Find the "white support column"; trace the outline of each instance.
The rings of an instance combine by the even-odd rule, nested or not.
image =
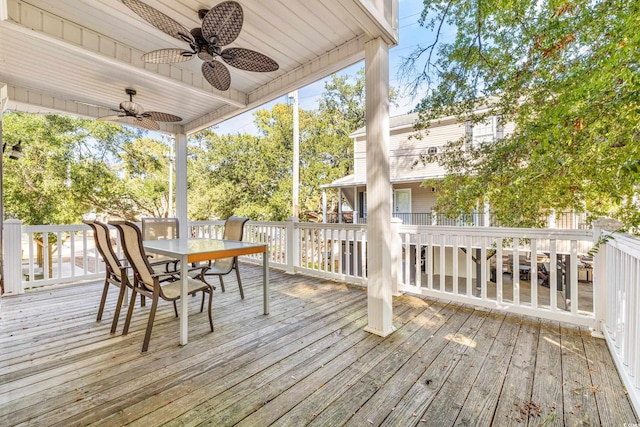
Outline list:
[[[338,216],[337,223],[342,223],[342,188],[338,188],[338,207],[337,212]]]
[[[292,216],[299,219],[299,180],[300,182],[299,173],[300,158],[299,149],[299,123],[298,100],[298,93],[297,90],[290,93],[289,98],[293,100],[292,112],[293,114],[293,174],[292,204]]]
[[[483,225],[486,226],[491,226],[490,221],[490,207],[489,202],[485,200],[484,203],[484,218]]]
[[[367,213],[367,277],[368,299],[368,325],[364,330],[382,336],[387,336],[395,330],[392,323],[392,286],[391,261],[391,217],[389,151],[389,69],[388,46],[381,38],[368,41],[365,45],[365,71],[366,109],[367,122],[366,127],[366,149]]]
[[[187,136],[183,133],[175,133],[176,173],[176,216],[179,222],[179,235],[182,237],[189,237],[188,232],[187,196]]]
[[[285,272],[289,274],[295,274],[295,267],[300,265],[299,259],[300,249],[299,241],[300,242],[298,231],[295,227],[295,224],[300,220],[296,217],[291,217],[287,220],[286,231],[286,263]]]
[[[4,222],[4,238],[5,259],[4,257],[5,291],[6,294],[20,294],[24,292],[22,285],[22,262],[21,258],[22,250],[21,246],[22,228],[22,221],[18,220],[8,220]]]
[[[6,282],[6,277],[4,267],[5,258],[4,257],[5,252],[4,249],[4,205],[3,182],[3,152],[0,152],[0,280],[4,286]],[[3,113],[8,102],[8,96],[7,85],[0,82],[0,146],[3,146],[4,142],[3,143],[2,121]],[[1,296],[2,292],[0,290],[0,315],[1,313]],[[3,15],[1,11],[0,10],[0,15]]]
[[[326,188],[323,188],[322,191],[322,197],[323,219],[323,223],[327,223],[327,199]]]
[[[400,226],[402,223],[402,219],[398,218],[391,218],[391,225],[392,241],[391,254],[392,258],[391,262],[392,294],[394,296],[401,296],[403,293],[399,291],[399,285],[402,281],[402,239],[400,235]]]
[[[549,217],[549,228],[556,228],[556,212],[555,210],[551,210]]]

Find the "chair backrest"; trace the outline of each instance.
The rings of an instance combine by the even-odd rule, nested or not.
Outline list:
[[[225,226],[223,234],[223,240],[232,240],[241,241],[243,238],[244,227],[245,223],[250,219],[236,216],[230,216],[225,222]]]
[[[142,244],[142,234],[140,229],[135,223],[128,221],[110,221],[109,224],[113,225],[118,229],[125,254],[131,266],[134,270],[134,274],[139,281],[149,290],[153,290],[154,284],[155,283],[153,277],[154,271],[147,259],[144,248]]]
[[[115,276],[119,279],[121,279],[121,264],[111,244],[109,227],[105,224],[97,221],[82,221],[91,227],[94,233],[94,239],[96,247],[105,262],[105,265],[109,273]]]
[[[142,240],[175,239],[179,238],[179,226],[177,218],[156,218],[148,217],[146,218],[142,218]]]

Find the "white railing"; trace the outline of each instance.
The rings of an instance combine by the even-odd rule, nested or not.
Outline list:
[[[390,243],[392,258],[399,260],[392,272],[398,272],[397,288],[401,291],[587,326],[597,332],[602,330],[635,407],[640,408],[640,240],[627,234],[604,239],[592,261],[584,256],[599,238],[605,221],[590,230],[534,229],[482,227],[473,228],[393,225],[395,236]],[[291,220],[283,222],[248,222],[245,227],[244,241],[268,243],[270,266],[292,273],[302,273],[348,283],[366,285],[367,229],[364,224],[334,224],[300,223]],[[7,220],[5,224],[5,293],[19,293],[30,287],[104,278],[104,265],[95,248],[90,227],[83,225],[23,226],[18,220]],[[192,237],[222,238],[224,221],[199,221],[188,224]],[[547,287],[537,280],[537,270],[543,264],[549,273]],[[122,252],[114,229],[111,236],[118,254]],[[260,262],[260,256],[243,257],[244,262]]]
[[[23,284],[26,288],[31,284],[45,285],[100,278],[104,276],[104,265],[94,245],[91,229],[85,225],[58,225],[54,226],[28,226],[22,227],[22,237],[19,245],[22,256],[26,261],[21,263],[21,273],[23,280]]]
[[[600,272],[607,286],[602,296],[606,302],[603,331],[612,355],[627,389],[628,394],[636,408],[640,408],[640,257],[640,241],[635,237],[624,234],[618,234],[612,235],[605,231],[601,234],[606,241],[599,250],[603,253]]]
[[[296,234],[293,239],[295,260],[294,265],[295,271],[310,275],[336,280],[347,283],[366,284],[366,252],[367,248],[366,225],[350,224],[329,224],[307,223],[295,223]]]
[[[591,264],[583,257],[593,245],[593,232],[589,230],[562,230],[481,227],[472,228],[400,226],[400,235],[402,246],[402,263],[400,285],[402,291],[550,319],[564,321],[596,328],[596,320],[594,312],[594,297]]]

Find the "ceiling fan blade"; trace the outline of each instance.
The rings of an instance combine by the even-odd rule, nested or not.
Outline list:
[[[111,116],[106,116],[100,117],[96,120],[100,121],[119,121],[122,117],[118,115],[109,115]]]
[[[140,115],[144,113],[144,109],[138,104],[132,101],[124,101],[120,103],[120,109],[123,111],[133,115]]]
[[[206,41],[217,46],[224,46],[233,42],[238,36],[242,28],[243,22],[243,10],[239,3],[232,1],[225,1],[214,6],[204,17],[202,21],[202,34]]]
[[[168,48],[166,49],[155,50],[144,54],[141,58],[143,62],[150,63],[173,63],[184,62],[192,59],[195,55],[195,53],[182,49],[172,48]]]
[[[99,121],[109,121],[127,125],[137,126],[145,129],[152,130],[160,130],[160,125],[156,122],[150,118],[144,117],[126,116],[112,115],[110,116],[104,116],[97,119]]]
[[[150,118],[144,117],[131,117],[129,118],[133,119],[132,124],[149,130],[159,130],[160,126],[157,122]]]
[[[161,112],[149,111],[144,113],[144,117],[148,115],[152,120],[163,122],[176,122],[183,121],[181,117],[166,113]]]
[[[170,17],[150,6],[138,0],[121,0],[123,3],[139,16],[154,26],[167,34],[180,40],[185,41],[191,44],[195,42],[195,40],[188,29]]]
[[[249,49],[239,48],[229,48],[222,51],[220,56],[228,64],[234,67],[244,70],[256,72],[269,72],[278,70],[279,64],[269,57],[261,53]]]
[[[160,130],[160,125],[152,119],[140,116],[139,117],[131,116],[120,117],[116,116],[108,116],[111,117],[116,117],[108,120],[123,124],[135,126],[150,130]]]
[[[204,77],[211,85],[217,89],[222,91],[226,91],[230,86],[231,79],[230,74],[227,68],[221,62],[215,61],[204,61],[201,68]]]

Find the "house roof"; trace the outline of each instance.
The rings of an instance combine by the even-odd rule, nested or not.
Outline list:
[[[134,101],[144,107],[144,111],[158,111],[180,116],[183,120],[177,124],[161,123],[161,131],[189,134],[249,110],[340,70],[363,59],[365,42],[379,37],[391,46],[397,44],[398,0],[385,1],[383,10],[378,9],[374,0],[294,0],[265,2],[246,0],[238,0],[244,11],[242,30],[236,40],[224,47],[243,47],[266,54],[280,65],[278,70],[265,73],[249,72],[230,67],[231,87],[225,91],[214,89],[202,76],[201,68],[203,61],[197,58],[175,64],[149,64],[140,60],[143,53],[164,48],[188,49],[188,44],[164,33],[138,16],[122,2],[117,0],[0,0],[0,100],[6,109],[36,113],[63,113],[95,118],[112,114],[122,101],[129,100],[124,89],[131,88],[137,91]],[[171,18],[188,29],[201,27],[197,10],[214,6],[220,0],[141,0],[146,4]]]
[[[336,180],[329,184],[322,185],[321,188],[341,188],[361,186],[366,186],[366,181],[356,181],[354,173],[345,177]],[[389,181],[393,184],[424,182],[427,179],[441,179],[445,176],[437,176],[429,175],[431,176],[426,176],[406,178],[394,178]]]

